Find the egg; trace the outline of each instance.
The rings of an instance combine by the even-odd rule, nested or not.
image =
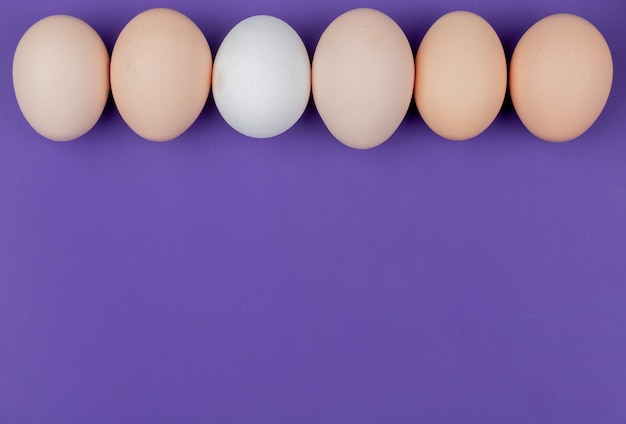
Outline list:
[[[109,93],[109,55],[103,41],[93,28],[83,21],[75,17],[64,15],[54,15],[42,19],[30,27],[21,38],[15,50],[12,69],[14,90],[20,110],[31,127],[42,136],[55,141],[67,141],[75,139],[87,133],[98,121],[104,109]]]
[[[504,50],[498,35],[488,22],[478,15],[465,11],[453,11],[439,18],[426,33],[417,51],[415,64],[416,68],[415,101],[420,114],[429,128],[442,137],[453,140],[464,140],[472,138],[483,132],[494,121],[502,106],[507,88],[507,65]]]
[[[539,138],[547,141],[560,142],[572,140],[587,131],[600,115],[608,99],[613,79],[613,64],[610,49],[602,34],[587,20],[572,14],[555,14],[542,19],[536,23],[522,36],[514,50],[511,60],[509,78],[511,98],[515,109],[524,126],[533,134]]]
[[[324,31],[318,43],[313,57],[312,70],[312,88],[313,98],[319,114],[324,123],[333,136],[346,145],[358,149],[372,148],[386,141],[396,130],[406,115],[412,97],[414,82],[414,59],[408,40],[400,27],[387,15],[374,9],[362,8],[349,11],[336,18]]]
[[[110,73],[112,94],[120,115],[132,130],[145,139],[153,141],[167,141],[178,137],[192,125],[200,114],[207,100],[211,82],[212,59],[210,47],[202,32],[193,21],[181,13],[171,9],[158,8],[145,11],[136,16],[123,28],[116,41],[112,52]]]
[[[247,18],[231,29],[221,44],[216,54],[213,66],[213,96],[218,111],[229,125],[237,131],[245,135],[256,138],[266,138],[276,136],[288,130],[298,121],[307,106],[311,89],[311,65],[305,45],[294,29],[282,20],[272,16],[260,15]]]

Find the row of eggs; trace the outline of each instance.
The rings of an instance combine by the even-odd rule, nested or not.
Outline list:
[[[405,116],[413,98],[427,126],[446,139],[463,140],[477,136],[492,123],[502,106],[508,85],[515,110],[528,131],[547,141],[566,141],[578,137],[594,123],[607,102],[613,78],[613,65],[609,47],[600,32],[584,18],[569,14],[551,15],[534,24],[517,43],[508,68],[500,39],[488,22],[472,12],[456,11],[444,15],[431,26],[419,46],[415,58],[403,30],[383,12],[366,8],[354,9],[339,16],[323,31],[311,62],[301,38],[287,23],[275,17],[260,15],[243,20],[227,34],[213,60],[207,38],[191,19],[173,9],[159,8],[141,12],[125,26],[115,43],[111,57],[99,35],[83,20],[62,14],[43,18],[27,30],[17,46],[13,63],[13,82],[18,105],[29,124],[44,137],[58,141],[72,140],[88,132],[102,115],[110,90],[119,113],[130,128],[145,139],[164,142],[180,136],[199,117],[212,87],[216,107],[227,123],[241,133],[254,138],[268,138],[283,133],[296,123],[305,110],[312,90],[314,103],[326,127],[340,142],[362,150],[380,145],[394,133]]]

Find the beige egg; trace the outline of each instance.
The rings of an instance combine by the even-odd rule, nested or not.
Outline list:
[[[583,134],[596,120],[606,104],[611,88],[613,76],[613,64],[610,50],[603,36],[591,23],[580,17],[570,14],[555,14],[547,17],[537,22],[522,36],[513,53],[510,66],[509,81],[512,101],[519,118],[529,131],[542,140],[557,142],[569,141]]]
[[[377,10],[363,8],[349,11],[335,19],[324,31],[315,50],[312,66],[312,91],[316,108],[327,128],[339,141],[353,148],[362,149],[372,148],[386,141],[396,130],[405,116],[411,101],[414,79],[414,65],[411,47],[401,28],[388,16]]]
[[[418,110],[427,125],[437,134],[450,140],[465,140],[476,136],[484,131],[494,120],[502,107],[506,91],[507,81],[507,67],[505,54],[499,38],[494,29],[481,17],[468,11],[455,11],[442,16],[432,25],[425,35],[417,51],[415,64],[416,68],[415,99]]]
[[[109,57],[108,52],[100,36],[85,22],[75,17],[63,15],[53,15],[40,20],[28,29],[19,42],[15,52],[12,71],[15,95],[21,111],[28,122],[38,133],[49,139],[57,141],[66,141],[78,138],[86,133],[97,123],[104,109],[109,94]]]
[[[212,59],[210,47],[204,35],[194,22],[184,15],[171,9],[159,8],[147,10],[136,16],[124,27],[115,44],[111,59],[111,88],[114,100],[121,116],[131,129],[143,138],[154,141],[166,141],[178,137],[194,123],[205,105],[210,90]]]

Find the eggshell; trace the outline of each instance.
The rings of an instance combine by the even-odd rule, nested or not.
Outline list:
[[[49,139],[57,141],[66,141],[78,138],[88,132],[98,122],[106,103],[109,91],[109,55],[101,38],[87,23],[75,17],[63,15],[53,15],[45,18],[37,22],[29,28],[18,43],[13,60],[13,81],[16,98],[21,111],[28,122],[38,133]]]
[[[131,20],[124,28],[116,41],[111,58],[111,87],[114,100],[120,114],[129,127],[143,138],[154,141],[166,141],[177,137],[190,127],[200,114],[208,97],[211,80],[212,57],[209,45],[203,34],[193,21],[179,12],[170,9],[158,8],[144,11]]]
[[[418,110],[427,125],[436,133],[445,138],[453,140],[465,140],[476,136],[481,133],[493,122],[500,110],[505,97],[507,82],[507,66],[504,51],[499,38],[494,29],[481,17],[468,11],[455,11],[442,16],[432,25],[422,40],[416,55],[416,72],[415,99]]]
[[[529,131],[542,140],[557,142],[569,141],[583,134],[596,120],[606,104],[611,88],[613,76],[613,65],[610,49],[601,33],[591,23],[580,17],[570,14],[555,14],[542,19],[536,23],[522,36],[515,49],[511,60],[509,78],[512,102],[519,117]]]
[[[364,149],[375,147],[387,140],[397,129],[407,112],[412,96],[415,70],[411,47],[401,28],[388,16],[377,10],[362,8],[349,11],[336,18],[324,31],[315,50],[312,67],[312,91],[317,110],[328,129],[339,141],[353,148]]]
[[[227,35],[220,46],[215,58],[213,69],[213,96],[218,110],[229,125],[239,132],[251,137],[264,138],[276,136],[286,131],[298,121],[307,106],[311,89],[311,67],[308,54],[302,41],[294,29],[282,20],[271,16],[260,15],[248,18],[237,24]]]

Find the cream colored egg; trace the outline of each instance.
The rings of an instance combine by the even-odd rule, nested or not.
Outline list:
[[[422,40],[416,55],[416,72],[415,99],[418,110],[427,125],[436,133],[445,138],[453,140],[465,140],[476,136],[481,133],[493,122],[500,110],[504,100],[507,84],[507,66],[503,47],[497,34],[487,21],[473,13],[465,11],[455,11],[442,16],[432,25]]]
[[[613,64],[610,49],[602,34],[589,22],[582,18],[571,14],[555,14],[542,19],[536,23],[522,36],[515,49],[511,59],[509,79],[511,98],[518,116],[529,131],[539,138],[548,141],[559,142],[572,140],[587,131],[600,115],[607,101],[611,88],[613,76]]]
[[[387,140],[396,130],[405,116],[411,101],[414,82],[414,61],[410,45],[401,28],[388,16],[377,10],[363,8],[349,11],[335,19],[324,31],[315,50],[312,66],[312,90],[316,108],[327,128],[339,141],[353,148],[364,149],[375,147]]]
[[[121,116],[131,129],[143,138],[154,141],[166,141],[178,137],[193,124],[203,109],[209,93],[211,78],[212,59],[210,47],[204,35],[192,20],[179,12],[164,8],[146,10],[134,18],[124,27],[116,42],[111,56],[111,88],[114,100]]]
[[[87,23],[75,17],[63,15],[54,15],[42,19],[29,28],[18,43],[13,60],[13,81],[16,98],[21,111],[28,122],[38,133],[49,139],[57,141],[66,141],[78,138],[86,133],[97,123],[104,109],[109,94],[109,55],[101,38]]]

